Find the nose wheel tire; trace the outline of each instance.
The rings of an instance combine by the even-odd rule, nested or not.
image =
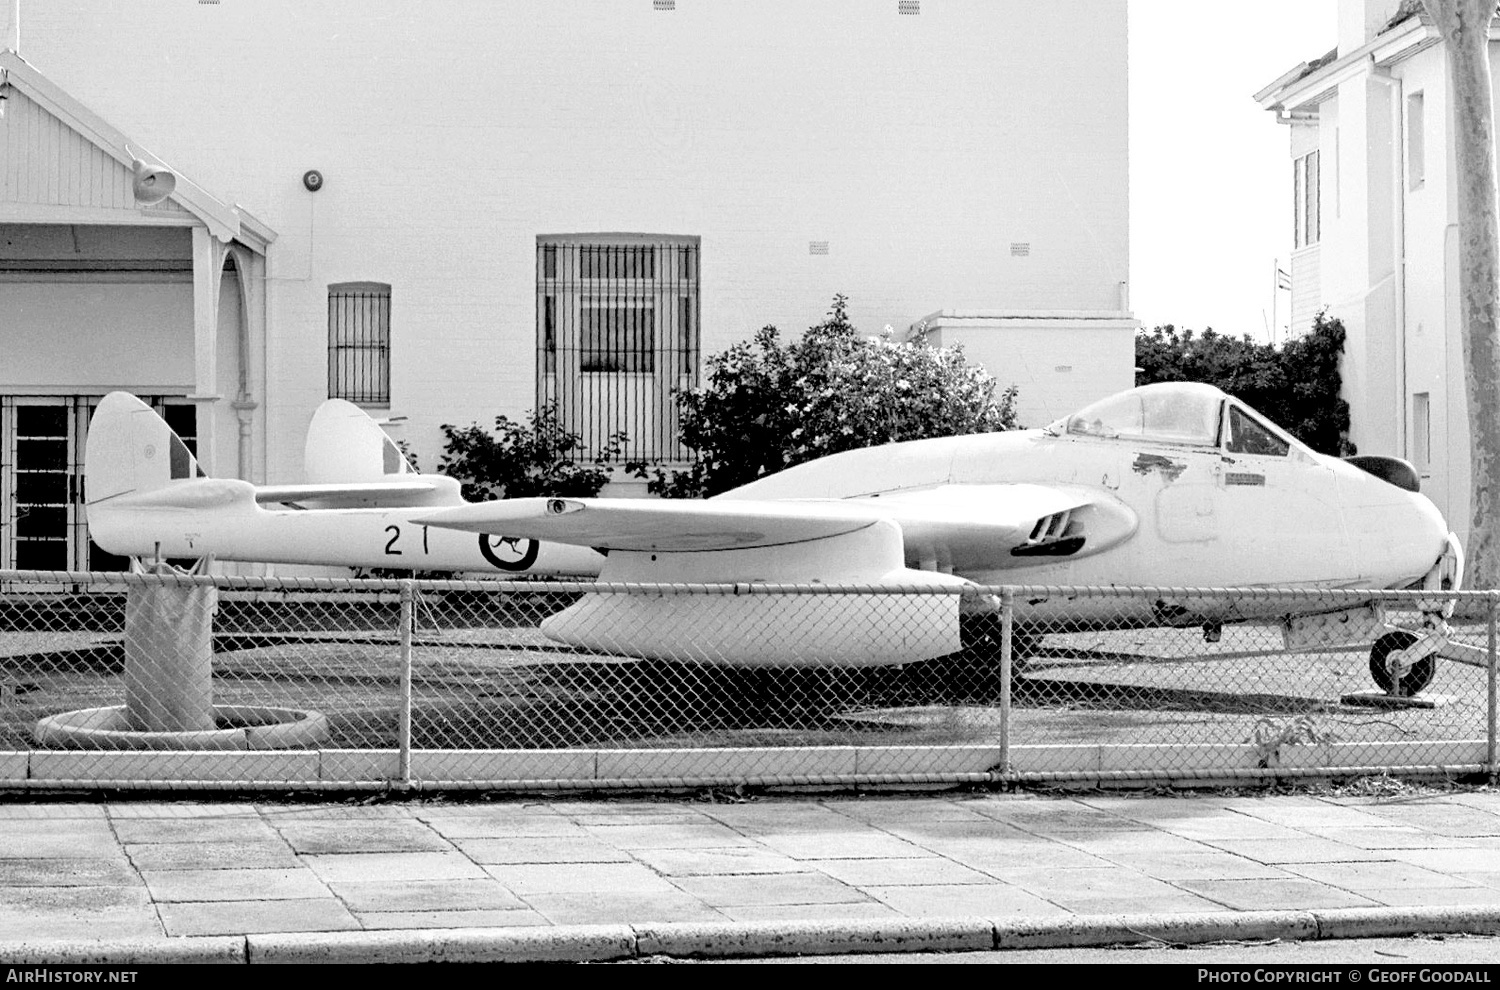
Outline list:
[[[1390,653],[1407,648],[1419,639],[1415,634],[1405,631],[1394,631],[1381,636],[1375,643],[1371,651],[1369,663],[1370,674],[1377,686],[1388,694],[1403,697],[1410,697],[1416,695],[1428,686],[1435,676],[1437,655],[1430,655],[1421,659],[1410,668],[1397,685],[1386,665],[1386,660]]]

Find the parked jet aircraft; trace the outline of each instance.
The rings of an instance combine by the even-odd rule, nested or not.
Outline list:
[[[114,553],[441,569],[495,569],[460,563],[456,532],[540,547],[533,572],[552,559],[610,582],[689,582],[736,586],[744,595],[589,595],[543,623],[543,631],[559,641],[618,654],[750,665],[892,664],[944,656],[994,634],[995,600],[931,592],[979,584],[1359,588],[1455,588],[1462,570],[1462,550],[1404,462],[1383,458],[1338,459],[1315,453],[1231,397],[1208,385],[1173,383],[1139,387],[1101,401],[1044,429],[915,441],[842,453],[797,466],[706,501],[540,498],[465,504],[439,481],[425,494],[396,494],[427,477],[396,469],[372,478],[370,455],[343,470],[363,482],[267,489],[236,481],[196,479],[185,449],[168,463],[145,452],[181,444],[143,403],[116,393],[101,403],[88,444],[89,522],[98,544]],[[1036,594],[1016,600],[1017,628],[1100,629],[1274,620],[1302,610],[1287,626],[1289,645],[1378,634],[1370,668],[1380,686],[1414,694],[1431,680],[1437,652],[1447,647],[1443,610],[1433,605],[1419,632],[1389,632],[1378,609],[1303,602]],[[765,583],[865,585],[865,592],[779,598],[752,592]],[[343,506],[412,498],[401,507],[266,510],[263,503]]]

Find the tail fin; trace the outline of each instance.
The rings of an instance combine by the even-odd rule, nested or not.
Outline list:
[[[86,502],[91,505],[124,495],[148,492],[180,481],[204,476],[191,452],[165,421],[140,399],[126,392],[112,392],[101,400],[90,422],[85,451]]]
[[[395,475],[416,475],[416,471],[378,423],[356,405],[341,399],[329,399],[319,406],[310,423],[304,449],[304,480],[310,484],[329,484],[384,481]]]

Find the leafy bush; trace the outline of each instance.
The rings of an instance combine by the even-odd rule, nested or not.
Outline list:
[[[582,437],[567,430],[560,422],[555,407],[548,406],[529,413],[526,422],[515,422],[504,416],[497,416],[493,435],[476,424],[461,429],[445,423],[440,427],[445,436],[445,452],[439,464],[440,471],[462,482],[463,497],[471,501],[538,496],[593,497],[611,480],[610,463],[618,459],[626,436],[616,433],[592,460],[592,466],[573,460],[584,446]]]
[[[1168,325],[1136,334],[1137,385],[1165,381],[1191,381],[1211,383],[1246,402],[1318,452],[1349,457],[1357,451],[1348,438],[1350,419],[1348,404],[1339,397],[1341,382],[1339,363],[1345,339],[1343,323],[1319,313],[1307,335],[1278,346],[1254,342],[1248,335],[1236,339],[1207,329],[1200,335]]]
[[[888,336],[862,337],[848,319],[846,298],[838,294],[826,319],[808,330],[800,340],[783,344],[778,330],[772,326],[708,359],[706,385],[675,394],[683,443],[699,455],[691,470],[667,472],[656,466],[647,490],[669,497],[707,497],[800,463],[840,451],[897,441],[1016,428],[1013,387],[997,394],[997,382],[980,368],[966,364],[960,349],[933,348],[922,342],[896,342]],[[645,464],[631,465],[639,477],[647,474]]]

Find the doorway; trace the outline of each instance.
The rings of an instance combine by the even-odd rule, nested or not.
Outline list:
[[[0,569],[75,571],[122,571],[128,567],[128,559],[105,552],[88,539],[83,458],[89,422],[100,396],[0,396]],[[180,436],[188,448],[196,454],[196,406],[182,397],[142,396]]]

